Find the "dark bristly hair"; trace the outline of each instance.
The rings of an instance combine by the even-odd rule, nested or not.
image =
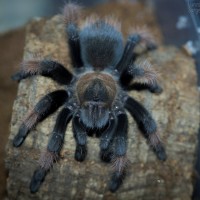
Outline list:
[[[125,45],[123,45],[123,37],[120,31],[120,24],[112,18],[106,17],[104,20],[94,16],[87,19],[85,24],[80,28],[78,24],[81,14],[81,10],[80,6],[68,2],[63,9],[63,15],[67,41],[71,60],[73,68],[73,72],[68,71],[63,65],[53,60],[44,60],[35,58],[23,61],[21,70],[13,76],[13,79],[19,81],[23,79],[38,75],[44,76],[53,80],[62,85],[67,85],[66,90],[57,90],[44,96],[36,105],[20,126],[18,134],[14,137],[13,144],[16,148],[22,145],[28,134],[37,124],[46,118],[60,107],[62,108],[57,117],[53,131],[46,150],[41,156],[39,162],[39,166],[34,173],[30,185],[30,190],[33,194],[38,191],[43,181],[55,162],[59,160],[60,152],[64,142],[64,137],[69,121],[72,120],[73,131],[76,147],[74,156],[77,161],[81,162],[85,160],[88,151],[87,146],[87,136],[95,135],[100,138],[100,157],[103,162],[111,162],[113,171],[109,184],[109,190],[114,193],[121,185],[126,175],[129,162],[127,157],[128,123],[127,110],[135,120],[138,126],[141,131],[159,160],[165,161],[167,157],[164,146],[158,134],[156,122],[148,111],[138,102],[128,95],[129,88],[135,89],[139,86],[149,90],[151,93],[161,93],[162,89],[157,82],[157,73],[148,62],[144,62],[140,65],[135,62],[139,55],[135,53],[135,48],[138,44],[143,43],[147,51],[153,50],[155,45],[149,35],[141,30],[134,32],[129,35]]]

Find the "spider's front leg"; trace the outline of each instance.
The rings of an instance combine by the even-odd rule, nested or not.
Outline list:
[[[53,165],[53,163],[59,159],[59,155],[63,145],[65,132],[68,124],[71,118],[72,114],[72,110],[70,109],[67,106],[62,109],[57,118],[56,122],[52,135],[48,144],[46,152],[43,153],[40,158],[39,163],[40,166],[39,167],[34,173],[30,184],[30,191],[33,193],[37,192],[39,189],[41,185],[44,180],[47,173]]]
[[[106,162],[110,162],[112,160],[113,152],[112,146],[113,142],[113,140],[115,132],[117,125],[117,120],[114,116],[110,114],[109,120],[108,127],[102,132],[100,140],[100,157],[102,161]]]
[[[128,162],[128,160],[126,156],[127,146],[127,135],[128,121],[127,116],[125,113],[121,112],[117,115],[117,120],[118,120],[113,142],[114,150],[112,159],[112,163],[114,171],[112,175],[110,183],[109,188],[111,192],[115,192],[120,186],[121,185],[126,174],[126,169]]]
[[[130,113],[137,123],[140,129],[144,134],[144,135],[148,140],[149,138],[149,143],[156,155],[158,159],[164,161],[167,159],[167,155],[166,154],[165,149],[161,141],[157,131],[157,126],[154,120],[148,111],[139,103],[132,98],[130,97],[129,96],[127,100],[125,103],[125,107]]]
[[[73,119],[72,123],[73,129],[74,137],[76,141],[75,160],[76,159],[78,161],[84,161],[87,154],[87,145],[86,147],[87,139],[87,135],[85,127],[84,127],[80,121],[80,119],[79,115],[76,115]]]
[[[61,64],[55,61],[51,60],[40,60],[36,58],[36,59],[29,60],[22,62],[21,66],[21,70],[12,76],[12,79],[18,81],[22,80],[35,75],[40,75],[51,78],[52,79],[57,82],[57,83],[66,85],[70,83],[73,78],[73,75]]]
[[[36,105],[34,108],[26,118],[21,125],[18,133],[15,137],[13,141],[13,145],[16,147],[19,147],[24,141],[29,132],[33,129],[36,125],[47,117],[54,112],[67,101],[68,97],[68,95],[66,91],[64,90],[58,90],[48,94],[41,99]]]

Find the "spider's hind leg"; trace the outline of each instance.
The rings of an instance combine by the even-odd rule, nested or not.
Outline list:
[[[143,46],[144,50],[142,53],[143,54],[148,52],[149,51],[155,50],[157,47],[157,45],[155,41],[154,37],[148,29],[148,28],[144,26],[142,27],[137,27],[132,29],[131,32],[137,34],[140,38],[140,44]],[[134,55],[137,57],[137,55],[141,55],[139,54]]]
[[[57,118],[55,126],[51,137],[48,144],[47,149],[41,156],[39,162],[39,167],[34,173],[31,180],[30,186],[30,190],[33,194],[34,193],[38,191],[48,172],[52,167],[54,162],[58,161],[64,140],[64,137],[67,126],[70,120],[72,115],[72,111],[67,107],[64,107],[62,111],[59,114]]]
[[[133,51],[136,46],[140,41],[141,39],[139,35],[137,34],[132,34],[134,35],[129,35],[127,40],[126,45],[125,45],[123,54],[120,60],[116,66],[116,70],[121,74],[130,64],[130,63],[132,60],[133,55]]]
[[[148,31],[142,29],[139,29],[132,31],[133,33],[129,35],[125,46],[124,49],[123,55],[121,59],[118,64],[117,63],[116,69],[120,74],[125,70],[126,70],[132,61],[133,63],[140,54],[138,54],[135,52],[134,51],[137,45],[141,43],[143,43],[144,44],[146,49],[145,50],[142,54],[155,49],[157,47],[150,33],[148,33]]]
[[[80,17],[81,8],[77,5],[72,3],[67,3],[64,8],[63,11],[64,22],[66,26],[66,28],[65,30],[67,35],[67,39],[69,47],[73,67],[78,68],[82,67],[83,65],[83,63],[81,57],[80,40],[79,33],[79,29],[77,24]]]
[[[156,80],[156,74],[154,69],[148,66],[150,65],[144,62],[143,66],[139,67],[135,65],[135,62],[138,56],[147,52],[155,49],[156,45],[151,34],[146,30],[138,29],[132,32],[134,33],[129,35],[124,49],[123,55],[116,67],[116,69],[119,73],[120,77],[120,82],[123,87],[127,89],[134,89],[138,90],[147,89],[151,92],[154,93],[161,93],[162,89],[158,84]],[[140,43],[144,44],[145,48],[145,50],[140,54],[139,54],[134,51],[136,47]],[[139,82],[137,82],[130,86],[130,85],[133,79],[134,82],[135,80]]]

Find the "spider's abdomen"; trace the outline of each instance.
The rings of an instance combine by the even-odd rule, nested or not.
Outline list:
[[[80,33],[81,53],[82,59],[85,64],[94,67],[94,68],[103,69],[107,67],[114,66],[117,64],[122,56],[123,50],[123,43],[122,34],[118,31],[116,30],[114,26],[112,26],[106,22],[101,20],[99,20],[89,25],[85,27],[84,27]]]

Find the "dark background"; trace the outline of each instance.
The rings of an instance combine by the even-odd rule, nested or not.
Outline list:
[[[12,107],[17,91],[17,84],[11,81],[10,76],[16,71],[22,59],[25,40],[25,29],[24,27],[27,22],[33,18],[38,17],[49,17],[60,12],[65,2],[62,0],[19,0],[15,1],[11,0],[0,0],[0,77],[0,108],[1,112],[0,117],[0,193],[0,199],[5,198],[6,178],[6,172],[3,159],[5,154],[5,147],[9,133],[9,125],[11,117]],[[133,3],[139,1],[154,9],[157,20],[161,28],[164,38],[164,42],[167,44],[172,44],[182,48],[183,45],[187,46],[189,53],[193,54],[196,64],[196,70],[200,76],[200,6],[198,7],[196,3],[200,0],[143,0],[132,0]],[[84,6],[92,6],[107,2],[110,0],[76,0],[76,2]],[[193,199],[200,199],[200,179],[195,179],[194,184],[194,190]],[[197,159],[196,165],[194,166],[200,175],[200,159]],[[197,157],[200,157],[200,146],[197,150]],[[200,77],[198,80],[198,87],[200,90]],[[200,132],[199,134],[199,141],[200,139]]]

